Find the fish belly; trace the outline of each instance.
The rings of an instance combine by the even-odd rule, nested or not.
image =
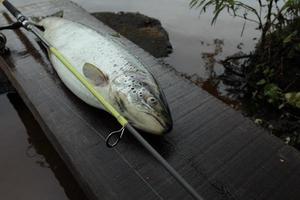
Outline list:
[[[109,44],[112,42],[93,30],[79,24],[65,20],[64,24],[55,28],[47,27],[44,33],[44,36],[49,43],[58,49],[77,70],[81,74],[83,75],[83,67],[85,63],[91,63],[98,67],[103,72],[108,75],[111,80],[120,73],[120,69],[126,62],[120,54],[122,53],[117,48],[116,44]],[[66,86],[77,96],[85,102],[95,107],[104,109],[99,102],[61,62],[52,54],[50,54],[50,59],[58,75]],[[94,88],[107,100],[110,101],[109,92],[109,84],[103,87],[99,86]]]

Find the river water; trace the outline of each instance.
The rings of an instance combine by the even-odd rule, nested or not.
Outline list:
[[[211,10],[199,17],[199,10],[189,8],[189,1],[183,0],[120,0],[116,1],[108,0],[95,0],[91,1],[81,0],[73,0],[78,4],[91,12],[111,11],[116,12],[123,11],[138,12],[160,20],[163,26],[169,34],[170,40],[173,47],[173,53],[163,60],[180,72],[190,75],[195,74],[204,80],[211,78],[223,72],[221,65],[216,61],[240,51],[247,52],[251,51],[254,47],[258,33],[255,29],[257,24],[247,23],[241,37],[244,20],[234,18],[223,12],[215,25],[211,26],[211,21],[212,15]],[[72,176],[47,140],[39,126],[17,94],[1,94],[0,99],[0,188],[1,199],[12,200],[22,199],[39,200],[51,199],[60,200],[70,199],[72,200],[79,199],[84,200],[85,198]],[[41,1],[35,0],[11,0],[12,3],[21,6]],[[210,59],[212,54],[213,60]]]
[[[7,200],[65,200],[69,199],[74,200],[85,200],[86,198],[69,171],[47,139],[40,127],[20,97],[16,93],[0,94],[0,155],[0,199]]]
[[[90,12],[110,11],[115,12],[123,11],[127,12],[139,12],[146,15],[160,20],[163,26],[169,34],[171,43],[174,49],[173,53],[165,60],[180,72],[190,74],[196,74],[204,79],[210,78],[212,70],[219,74],[223,71],[221,66],[216,63],[215,69],[211,69],[212,65],[207,66],[207,61],[204,57],[208,54],[213,53],[221,45],[222,50],[215,56],[216,60],[221,59],[227,56],[231,55],[240,51],[247,52],[251,51],[257,41],[253,41],[258,37],[257,25],[248,21],[243,31],[244,19],[234,18],[225,12],[221,14],[216,24],[211,26],[212,12],[209,10],[200,16],[199,9],[190,9],[189,0],[117,0],[72,0]],[[30,3],[40,2],[37,0],[11,0],[18,6],[26,5]],[[245,0],[247,2],[255,7],[255,1]],[[222,41],[215,44],[215,40]],[[242,29],[244,34],[241,37]]]
[[[207,60],[204,58],[206,54],[214,53],[220,44],[222,49],[216,56],[217,60],[241,51],[248,52],[254,48],[255,43],[254,39],[259,35],[256,29],[257,25],[253,23],[246,23],[243,36],[241,37],[242,29],[243,31],[244,20],[240,19],[235,19],[226,13],[221,14],[220,18],[215,25],[211,26],[212,13],[209,11],[200,16],[199,10],[189,8],[189,0],[153,0],[149,1],[145,0],[120,0],[116,1],[108,0],[95,1],[73,0],[86,9],[91,12],[106,11],[120,12],[119,11],[139,12],[148,16],[153,17],[161,21],[162,25],[169,33],[170,41],[174,50],[172,54],[165,60],[180,72],[190,74],[196,74],[204,79],[210,78],[212,69],[218,74],[222,73],[223,69],[220,65],[216,64],[216,66],[207,65]],[[215,40],[219,40],[216,45]]]

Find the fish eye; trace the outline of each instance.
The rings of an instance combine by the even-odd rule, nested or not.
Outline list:
[[[156,98],[152,97],[148,97],[150,98],[147,98],[147,102],[148,104],[153,105],[157,103],[157,102]]]

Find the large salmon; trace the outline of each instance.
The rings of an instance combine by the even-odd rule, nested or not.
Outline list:
[[[152,75],[146,68],[144,64],[131,54],[121,45],[116,42],[110,37],[100,33],[82,24],[58,17],[48,17],[40,20],[38,24],[44,27],[43,35],[48,42],[59,50],[79,72],[86,77],[89,82],[93,84],[96,89],[111,104],[134,126],[147,132],[159,135],[168,132],[172,127],[172,121],[169,109],[163,93]],[[102,105],[95,98],[63,65],[55,56],[50,54],[50,59],[59,76],[63,82],[74,94],[87,103],[93,106],[103,109]]]

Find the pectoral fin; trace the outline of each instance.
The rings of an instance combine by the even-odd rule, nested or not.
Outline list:
[[[90,82],[91,83],[96,86],[104,86],[108,84],[109,80],[108,76],[105,74],[98,68],[94,65],[90,63],[85,63],[83,67],[83,73],[84,75]]]

